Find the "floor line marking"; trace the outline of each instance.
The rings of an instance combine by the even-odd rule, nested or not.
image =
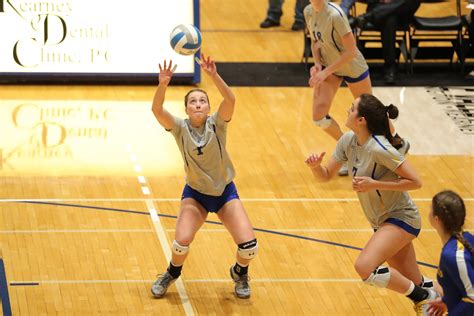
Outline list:
[[[22,202],[26,201],[39,202],[58,202],[62,201],[66,202],[70,201],[99,202],[142,202],[146,200],[151,200],[155,202],[180,202],[181,198],[97,198],[93,199],[83,198],[70,199],[48,198],[44,199],[24,198],[22,199],[0,199],[0,202]],[[358,198],[241,198],[240,200],[244,202],[329,202],[358,202]],[[416,202],[431,202],[432,198],[413,198],[412,200]],[[466,202],[473,202],[474,198],[469,198],[467,197],[462,199]]]
[[[166,233],[161,222],[157,211],[154,206],[153,201],[149,200],[145,200],[146,204],[151,217],[162,249],[165,255],[167,262],[170,262],[171,256],[170,244],[166,235]],[[182,278],[178,278],[175,283],[177,289],[183,305],[186,315],[194,315],[194,312],[189,300],[186,290],[184,286]]]
[[[0,230],[0,234],[32,234],[39,233],[37,234],[58,233],[154,233],[157,231],[150,229],[61,229],[45,229],[43,230]],[[293,228],[289,229],[279,228],[270,228],[273,230],[283,232],[306,232],[311,233],[328,232],[343,233],[364,232],[371,233],[374,231],[370,228],[352,229],[342,229],[320,228]],[[199,232],[229,232],[225,229],[211,229],[201,228]],[[422,229],[422,232],[435,233],[436,229]],[[165,229],[166,232],[174,232],[176,229]],[[472,232],[474,229],[466,228],[464,231]]]
[[[167,262],[170,262],[171,256],[170,244],[167,237],[165,230],[158,215],[158,212],[154,205],[153,201],[147,198],[148,199],[144,199],[148,212],[150,216],[159,241]],[[192,306],[183,283],[182,278],[178,278],[175,283],[179,296],[181,300],[184,311],[187,316],[194,316],[195,314]],[[142,175],[138,174],[138,181],[141,187],[142,193],[147,196],[151,194],[146,178]],[[134,169],[137,173],[141,173],[142,169],[140,165],[135,162]],[[128,144],[127,149],[133,156],[135,161],[137,160],[137,156],[134,154],[132,148]]]
[[[99,284],[122,283],[149,283],[155,280],[43,280],[45,281],[37,280],[25,280],[23,281],[12,281],[8,284],[12,286],[26,286],[48,284]],[[261,283],[265,282],[272,283],[301,283],[305,282],[318,283],[334,283],[361,282],[361,280],[356,278],[274,278],[252,278],[251,283]],[[215,279],[183,279],[182,282],[187,283],[232,283],[233,281],[229,278],[217,278]]]
[[[12,314],[9,295],[8,288],[8,284],[9,284],[6,277],[6,273],[2,255],[0,251],[0,297],[2,305],[3,315],[6,316],[11,316]]]

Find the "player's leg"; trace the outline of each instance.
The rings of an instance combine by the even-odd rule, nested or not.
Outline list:
[[[422,288],[404,276],[395,268],[382,266],[385,261],[393,257],[410,243],[416,237],[400,227],[392,224],[387,223],[380,227],[368,242],[357,259],[355,265],[356,270],[365,283],[379,287],[387,288],[405,295],[415,303],[415,308],[426,308],[427,299],[432,299],[437,296],[434,291]]]
[[[240,298],[249,298],[251,293],[248,281],[248,267],[251,260],[256,256],[258,249],[258,245],[254,233],[253,228],[242,204],[239,199],[233,199],[228,201],[217,214],[219,218],[230,233],[234,241],[238,247],[236,254],[236,264],[230,268],[230,274],[235,283],[235,293]]]
[[[180,276],[183,264],[187,256],[191,242],[194,240],[195,235],[204,222],[207,217],[207,213],[201,205],[197,201],[192,198],[184,198],[181,202],[180,212],[177,221],[175,235],[175,239],[171,247],[172,253],[172,258],[165,273],[161,274],[153,284],[152,289],[152,294],[156,297],[162,297],[166,292],[168,287]]]
[[[357,80],[357,79],[352,82],[350,82],[346,77],[346,82],[350,91],[353,96],[355,100],[363,94],[368,94],[372,95],[373,94],[372,89],[371,79],[369,74],[367,73],[362,80]]]
[[[403,248],[396,254],[391,258],[388,259],[387,262],[391,268],[392,267],[398,271],[404,276],[418,285],[424,288],[433,288],[434,285],[432,280],[422,275],[416,260],[416,256],[412,241]]]
[[[313,105],[312,110],[314,123],[337,141],[342,135],[342,131],[339,125],[329,114],[330,108],[335,95],[342,81],[342,78],[334,75],[330,75],[320,85],[315,87],[313,91]]]

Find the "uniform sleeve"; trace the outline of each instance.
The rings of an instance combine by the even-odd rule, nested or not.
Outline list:
[[[171,130],[166,130],[169,132],[177,139],[181,137],[184,126],[184,120],[178,117],[174,116],[173,117],[173,122],[174,120],[173,126]]]
[[[389,170],[394,171],[404,162],[404,156],[398,152],[395,148],[389,145],[383,145],[378,141],[380,147],[374,150],[373,155],[375,162],[388,168]]]
[[[213,129],[217,136],[219,140],[224,146],[226,145],[227,127],[229,122],[227,122],[220,117],[216,111],[215,113],[208,118],[207,124],[210,124],[212,129]]]
[[[227,128],[227,126],[230,121],[228,122],[222,119],[218,114],[218,112],[213,113],[209,119],[211,124],[215,124],[217,128],[220,128],[226,130]]]
[[[335,150],[333,154],[333,156],[337,161],[342,163],[347,161],[348,160],[347,155],[347,149],[351,140],[353,136],[353,132],[347,132],[339,139]]]
[[[442,256],[443,263],[448,267],[447,272],[449,278],[451,279],[458,289],[459,293],[462,293],[463,296],[456,306],[448,311],[450,315],[474,315],[474,290],[473,286],[474,282],[474,268],[471,261],[466,256],[466,252],[464,248],[460,249],[458,248],[455,254],[456,255]]]
[[[336,31],[340,36],[341,37],[348,33],[351,33],[352,31],[347,18],[345,14],[342,12],[342,8],[337,11],[341,14],[335,14],[333,17],[333,26]]]
[[[312,40],[314,41],[316,40],[314,37],[314,31],[312,28],[311,18],[312,16],[312,9],[311,4],[310,4],[306,6],[303,11],[304,17],[306,24],[306,26],[310,35]]]

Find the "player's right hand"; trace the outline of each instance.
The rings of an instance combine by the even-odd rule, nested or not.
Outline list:
[[[163,65],[159,64],[159,68],[160,72],[159,77],[159,83],[161,84],[168,85],[173,75],[173,73],[176,69],[177,64],[176,66],[175,64],[173,68],[172,60],[169,61],[169,65],[167,67],[167,63],[166,60],[164,60]]]
[[[310,69],[310,75],[313,76],[322,70],[322,65],[319,63],[315,63]]]
[[[323,152],[320,154],[310,154],[305,161],[308,167],[313,168],[320,166],[321,163],[323,158],[326,153],[327,152]]]

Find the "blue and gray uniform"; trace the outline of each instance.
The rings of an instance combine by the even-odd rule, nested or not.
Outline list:
[[[194,128],[188,119],[182,119],[174,116],[174,125],[170,131],[174,137],[176,141],[183,158],[186,175],[186,183],[193,189],[203,194],[211,196],[221,196],[225,190],[226,186],[232,182],[235,175],[235,171],[226,149],[226,135],[228,123],[218,116],[217,112],[208,117],[204,125],[199,128]]]
[[[398,176],[395,171],[404,161],[404,157],[394,148],[384,136],[374,135],[362,145],[357,144],[357,136],[351,131],[346,133],[339,139],[333,156],[338,162],[342,163],[347,162],[349,171],[354,176],[366,176],[381,181],[397,180]],[[357,192],[359,200],[364,211],[366,217],[374,229],[378,229],[382,224],[387,222],[398,226],[417,237],[421,228],[421,221],[418,209],[407,192],[401,191],[376,190],[365,192]]]
[[[457,316],[466,315],[474,315],[474,259],[470,252],[456,239],[452,236],[444,246],[442,250],[438,272],[438,283],[442,286],[444,294],[442,300],[447,306],[449,315]],[[474,235],[464,231],[463,236],[471,245],[474,245]]]
[[[312,41],[316,42],[318,47],[322,65],[326,67],[334,63],[340,57],[344,50],[342,41],[342,37],[348,33],[352,32],[346,16],[338,5],[333,3],[326,2],[323,8],[320,12],[315,12],[311,4],[305,7],[304,14],[306,22]],[[336,71],[334,75],[356,79],[364,75],[367,76],[368,72],[368,66],[363,56],[360,51],[356,49],[357,53],[356,57]],[[350,79],[345,81],[350,81]]]

